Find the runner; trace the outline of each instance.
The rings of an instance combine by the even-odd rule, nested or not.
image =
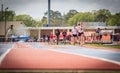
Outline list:
[[[75,45],[77,38],[77,30],[75,25],[74,28],[72,30],[72,35],[71,40],[71,44],[74,44]]]
[[[81,22],[77,24],[79,25],[77,27],[78,35],[78,42],[81,46],[82,45],[84,44],[84,32],[82,24],[84,23]]]
[[[66,34],[67,36],[66,30],[63,30],[62,34],[63,36],[63,43],[66,44]]]
[[[70,28],[69,31],[67,33],[66,41],[67,39],[70,43],[72,35],[72,34],[71,30],[72,31]]]
[[[57,46],[59,42],[59,38],[60,32],[58,28],[55,33],[57,42]]]

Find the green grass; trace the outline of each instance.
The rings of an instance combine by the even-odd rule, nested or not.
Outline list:
[[[85,44],[85,46],[91,46],[101,48],[101,47],[106,48],[111,48],[120,49],[120,45],[110,45],[98,44]]]

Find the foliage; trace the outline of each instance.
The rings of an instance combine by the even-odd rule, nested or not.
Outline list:
[[[83,12],[79,13],[78,13],[68,20],[68,24],[73,25],[78,24],[76,23],[80,21],[83,22],[93,22],[94,20],[94,15],[92,13],[88,12],[82,13]]]
[[[3,11],[3,14],[0,10],[0,21],[4,21],[5,20],[5,16],[6,16],[6,20],[9,21],[13,21],[15,16],[16,15],[14,11],[5,11],[7,12]]]
[[[107,24],[110,26],[120,26],[120,13],[116,13],[116,14],[111,16],[108,20]]]
[[[47,24],[47,17],[44,16],[41,21],[43,25],[44,24]]]
[[[109,10],[105,9],[101,9],[99,10],[94,10],[91,12],[79,12],[75,10],[69,10],[68,13],[67,13],[63,15],[58,11],[55,11],[51,10],[50,13],[50,17],[51,25],[56,26],[71,26],[77,24],[77,22],[81,21],[84,22],[106,22],[108,26],[120,26],[120,13],[112,14],[111,13]],[[15,11],[6,11],[6,18],[7,16],[6,20],[9,21],[23,21],[26,26],[30,26],[34,27],[43,26],[45,23],[46,25],[48,21],[47,20],[48,13],[47,11],[45,12],[43,17],[42,19],[38,21],[33,19],[30,15],[25,14],[17,15],[16,17]],[[0,10],[0,21],[4,21],[5,16],[5,12],[3,10],[3,14]]]
[[[95,21],[98,22],[106,22],[109,17],[111,16],[111,12],[109,10],[105,9],[101,9],[99,10],[94,12],[95,17]]]
[[[30,15],[22,14],[24,15],[19,15],[15,17],[15,20],[18,21],[23,21],[26,26],[36,26],[34,25],[38,23],[34,20],[33,19]]]
[[[100,48],[109,49],[120,49],[120,45],[110,45],[98,44],[85,44],[85,46],[91,46],[96,48]]]
[[[64,20],[65,24],[67,24],[68,20],[74,16],[74,15],[78,13],[78,11],[74,10],[69,10],[69,12],[65,15],[63,16],[65,21]]]
[[[61,23],[62,25],[62,16],[60,12],[59,11],[55,11],[51,10],[50,13],[50,17],[51,25],[58,25],[58,27]],[[47,24],[47,18],[48,12],[45,12],[42,20],[41,21],[42,24]]]

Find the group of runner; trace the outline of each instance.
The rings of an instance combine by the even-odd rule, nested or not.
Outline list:
[[[71,43],[74,44],[77,42],[79,43],[77,44],[83,45],[84,43],[84,32],[83,25],[82,24],[84,23],[80,22],[76,25],[78,26],[74,26],[71,32],[72,32]]]
[[[70,31],[63,30],[61,33],[59,29],[58,28],[55,32],[55,35],[56,39],[55,37],[57,46],[58,44],[59,43],[61,34],[62,34],[63,39],[62,40],[64,44],[66,44],[66,40],[68,40],[70,43],[75,45],[77,42],[79,45],[83,45],[84,43],[84,30],[82,24],[84,23],[80,22],[76,25],[78,26],[74,26],[73,29],[68,30]],[[47,35],[48,39],[48,42],[53,43],[54,39],[54,37],[52,33],[48,36]]]

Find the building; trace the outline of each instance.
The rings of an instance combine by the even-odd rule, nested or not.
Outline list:
[[[10,25],[14,25],[14,27],[16,31],[16,35],[19,35],[17,36],[21,35],[25,35],[30,36],[31,40],[32,39],[36,38],[40,40],[43,38],[43,35],[49,35],[51,32],[54,36],[55,34],[56,29],[59,29],[60,31],[61,32],[66,29],[68,31],[73,28],[72,26],[68,27],[26,27],[24,23],[21,21],[12,21],[10,22],[5,23],[7,24],[6,29],[8,29]],[[104,31],[106,27],[107,29],[108,30],[104,32],[112,32],[112,35],[116,37],[117,35],[117,40],[118,38],[120,42],[120,26],[106,26],[105,23],[96,22],[92,22],[88,23],[89,22],[83,22],[86,40],[86,42],[90,42],[92,41],[91,39],[91,35],[95,33],[96,29],[100,28],[103,32]],[[4,22],[0,22],[0,28],[1,26],[0,33],[0,37],[4,37],[5,39],[5,24]],[[110,37],[110,33],[109,36],[107,37]],[[102,26],[99,25],[103,24],[102,25]]]
[[[24,29],[28,30],[29,33],[27,34],[29,34],[31,38],[36,38],[37,37],[39,39],[43,38],[43,35],[47,35],[51,33],[54,35],[55,35],[56,28],[57,30],[58,28],[61,32],[65,29],[68,31],[74,27],[27,27]],[[103,32],[104,31],[106,27],[107,29],[106,33],[107,32],[112,32],[112,35],[117,36],[118,36],[119,40],[120,38],[120,26],[84,26],[85,30],[84,28],[86,38],[91,37],[92,34],[95,33],[96,29],[100,28]],[[108,38],[108,40],[109,40],[109,39]]]

